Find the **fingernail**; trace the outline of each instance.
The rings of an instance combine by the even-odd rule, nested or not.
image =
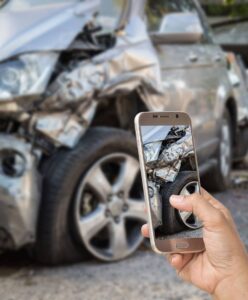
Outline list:
[[[170,203],[173,204],[180,204],[184,202],[185,201],[185,197],[180,195],[172,195],[170,198]]]
[[[171,264],[175,264],[175,263],[177,259],[175,255],[172,255],[171,260]]]

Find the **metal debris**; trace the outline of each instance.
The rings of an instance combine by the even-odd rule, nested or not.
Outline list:
[[[162,145],[163,141],[156,141],[144,145],[145,160],[147,167],[153,170],[153,177],[161,179],[167,182],[173,182],[179,172],[181,165],[182,160],[193,155],[194,155],[192,138],[191,134],[191,130],[189,126],[185,126],[184,130],[180,129],[180,130],[176,127],[172,128],[173,133],[165,138],[168,140],[178,138],[176,141],[165,147]],[[180,138],[177,137],[178,133]]]
[[[99,103],[103,99],[116,96],[120,94],[127,95],[136,90],[149,108],[159,107],[154,101],[162,102],[162,97],[163,91],[160,77],[159,62],[153,46],[146,30],[144,22],[138,18],[134,18],[126,30],[125,35],[117,36],[116,46],[109,50],[88,60],[81,62],[71,71],[66,71],[61,74],[49,88],[48,95],[44,100],[40,107],[44,111],[48,112],[65,110],[67,115],[69,114],[68,110],[71,110],[71,119],[79,124],[74,137],[70,135],[70,144],[66,146],[73,147],[89,126]],[[62,136],[68,134],[51,134],[52,127],[48,125],[47,130],[41,130],[39,123],[41,122],[44,127],[46,122],[44,118],[35,126],[39,130],[51,137],[59,144],[64,144],[64,140]],[[60,113],[61,123],[66,115]],[[134,28],[139,30],[134,36]],[[63,129],[67,132],[67,127]],[[83,126],[79,125],[83,122]]]

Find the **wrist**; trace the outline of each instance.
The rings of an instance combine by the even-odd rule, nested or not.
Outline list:
[[[247,260],[237,269],[236,273],[235,271],[228,277],[224,279],[217,285],[213,294],[213,299],[216,300],[223,300],[244,299],[248,299],[248,262]]]

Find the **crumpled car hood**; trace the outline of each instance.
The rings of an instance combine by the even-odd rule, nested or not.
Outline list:
[[[73,148],[90,125],[99,102],[109,97],[114,98],[118,95],[130,95],[130,93],[136,91],[145,103],[149,110],[162,109],[164,103],[163,90],[162,86],[158,59],[154,48],[147,34],[145,23],[138,17],[133,17],[126,28],[125,35],[118,35],[116,43],[114,47],[104,52],[89,59],[80,62],[71,70],[62,72],[57,78],[49,87],[45,98],[39,106],[41,113],[33,114],[32,121],[33,125],[32,128],[53,140],[68,147]],[[63,112],[64,122],[59,122],[55,119],[59,116],[56,112]],[[80,125],[75,128],[75,118]],[[66,135],[61,136],[58,132],[66,132]],[[66,115],[66,111],[72,112]],[[51,129],[56,127],[56,131]]]
[[[93,12],[97,11],[99,4],[99,0],[92,0],[90,6],[88,1],[71,4],[66,3],[57,5],[46,5],[31,8],[15,10],[8,8],[8,4],[0,10],[0,26],[1,30],[0,39],[0,60],[4,60],[25,52],[42,51],[63,50],[67,48],[91,17]]]

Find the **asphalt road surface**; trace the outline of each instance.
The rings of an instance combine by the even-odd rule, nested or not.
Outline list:
[[[52,268],[45,268],[34,264],[22,253],[8,254],[0,257],[0,300],[80,300],[123,300],[149,300],[153,299],[174,300],[201,300],[210,299],[210,297],[204,293],[178,279],[175,273],[166,261],[164,257],[156,255],[149,250],[145,248],[140,250],[130,258],[124,261],[112,264],[108,264],[100,263],[95,260],[71,266]],[[247,189],[240,189],[231,190],[222,194],[217,195],[229,208],[232,212],[242,238],[248,247],[248,204]]]

